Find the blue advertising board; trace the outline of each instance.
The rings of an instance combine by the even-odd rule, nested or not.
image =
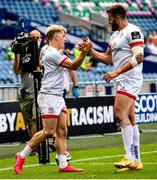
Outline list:
[[[79,98],[77,101],[72,98],[66,99],[68,118],[67,127],[68,125],[68,136],[88,135],[91,134],[102,134],[112,132],[117,132],[117,122],[114,116],[114,110],[113,106],[114,102],[114,96],[106,96],[104,97],[93,97]],[[25,141],[29,140],[28,134],[26,129],[20,107],[19,102],[1,102],[0,105],[0,143],[15,142]],[[157,122],[157,93],[150,93],[148,94],[140,94],[137,98],[135,105],[135,109],[137,121],[139,124],[144,123],[152,123]]]
[[[137,98],[135,106],[136,107],[135,110],[137,121],[139,123],[148,123],[157,122],[157,93],[150,93],[148,94],[140,94]]]

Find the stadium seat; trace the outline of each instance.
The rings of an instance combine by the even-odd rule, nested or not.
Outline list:
[[[129,12],[128,15],[129,21],[140,26],[144,31],[145,36],[150,30],[156,29],[157,25],[157,19],[153,13],[155,8],[157,8],[157,3],[152,1],[149,7],[147,2],[146,4],[146,0],[138,0],[140,1],[135,0],[131,1],[132,0],[126,0],[125,2],[122,0],[100,0],[102,1],[96,0],[87,1],[81,0],[67,0],[65,5],[65,0],[58,0],[60,6],[62,6],[64,12],[80,17],[86,17],[90,19],[90,14],[94,12],[95,13],[104,13],[107,6],[117,2],[123,3],[124,6],[128,8]],[[56,0],[51,0],[51,7],[46,7],[42,5],[40,0],[37,4],[32,1],[28,0],[13,0],[15,1],[9,0],[0,0],[0,7],[7,8],[8,11],[18,15],[23,16],[31,20],[43,23],[43,21],[45,25],[53,24],[51,23],[61,24],[64,26],[69,28],[69,24],[59,20],[59,16],[58,11],[54,7]],[[78,73],[78,79],[82,81],[99,80],[102,78],[103,73],[114,70],[112,66],[101,65],[103,64],[99,62],[97,68],[93,68],[93,70],[89,73],[85,73],[79,70]],[[4,69],[8,69],[9,75],[10,73],[9,79],[13,75],[10,71],[13,65],[9,62],[2,63],[5,59],[5,51],[7,47],[6,45],[1,45],[0,48],[0,64]],[[81,37],[83,36],[88,37],[89,35],[88,31],[83,30],[78,27],[71,27],[71,33]],[[143,75],[147,78],[154,78],[157,74],[149,75]],[[78,4],[82,6],[82,10],[76,5]],[[67,9],[68,7],[72,8],[71,12]],[[95,75],[93,78],[93,74]]]

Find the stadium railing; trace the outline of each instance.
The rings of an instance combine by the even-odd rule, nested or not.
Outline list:
[[[0,101],[15,101],[19,98],[17,96],[20,85],[21,84],[2,84],[4,85],[0,85]]]
[[[107,83],[104,81],[93,81],[89,82],[78,82],[80,93],[81,96],[84,97],[86,96],[87,97],[99,96],[112,95],[114,94],[114,86],[113,82]],[[18,92],[20,88],[20,84],[16,83],[18,84],[6,84],[0,85],[0,101],[17,101],[18,99]],[[141,91],[141,93],[146,93],[157,92],[157,79],[144,79],[143,81],[143,85]],[[70,88],[69,92],[68,97],[72,97],[72,85],[70,82]]]

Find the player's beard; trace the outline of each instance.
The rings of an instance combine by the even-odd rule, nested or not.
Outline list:
[[[117,22],[116,21],[115,19],[111,25],[112,27],[112,31],[117,31],[119,28],[119,26]]]

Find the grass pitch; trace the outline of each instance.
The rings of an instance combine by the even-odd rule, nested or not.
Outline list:
[[[58,168],[54,160],[55,153],[51,153],[51,163],[44,165],[38,165],[38,157],[28,157],[25,164],[22,175],[16,175],[13,170],[12,166],[13,166],[15,160],[13,156],[17,150],[21,149],[24,145],[13,147],[0,147],[0,179],[157,179],[157,133],[141,133],[141,156],[144,167],[144,170],[137,171],[135,170],[125,172],[117,173],[115,167],[113,167],[113,163],[119,161],[123,156],[123,147],[121,137],[121,135],[109,135],[101,137],[94,138],[90,138],[72,139],[68,140],[69,148],[72,156],[72,160],[71,164],[76,167],[83,168],[85,172],[77,173],[57,173]]]

